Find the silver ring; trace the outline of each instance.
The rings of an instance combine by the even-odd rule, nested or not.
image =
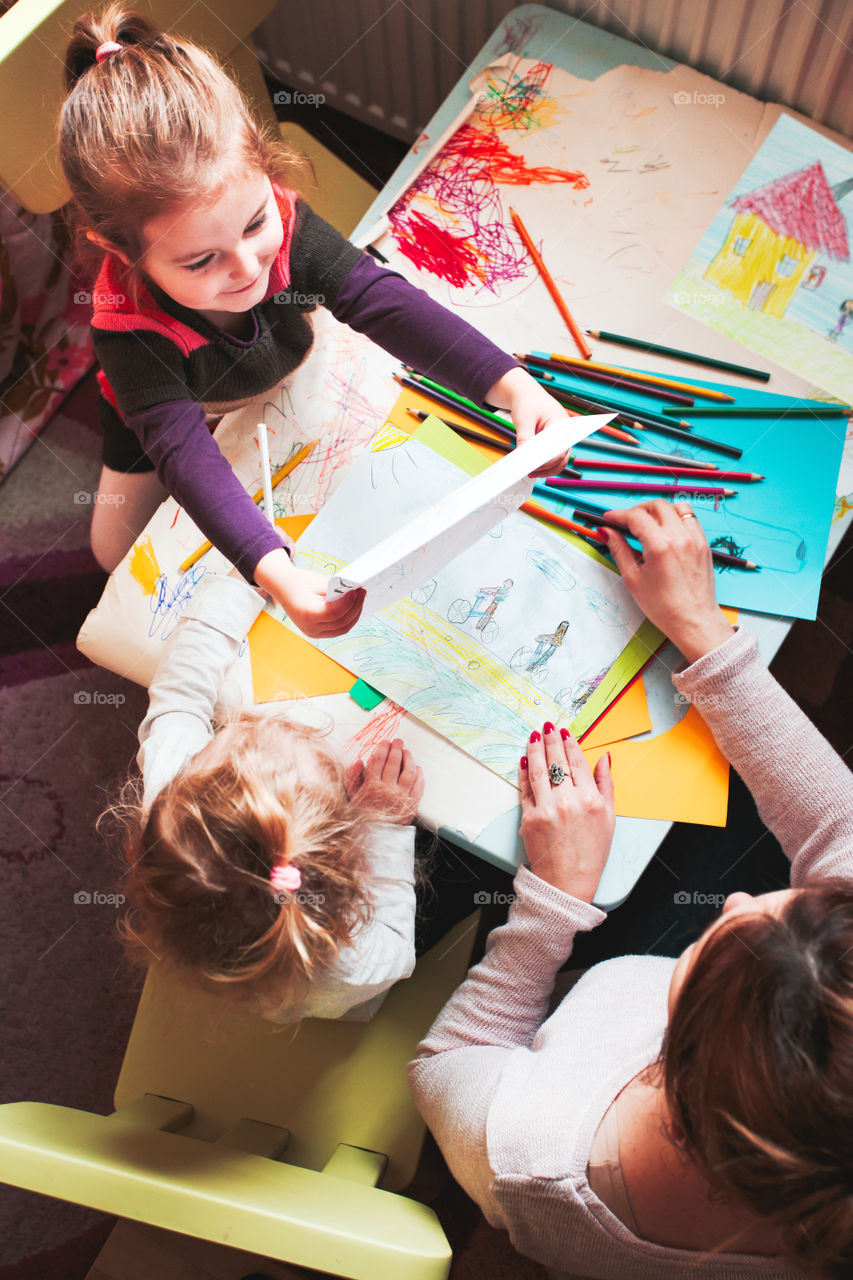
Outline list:
[[[553,762],[549,767],[549,777],[552,787],[560,785],[566,778],[567,774],[559,763]]]

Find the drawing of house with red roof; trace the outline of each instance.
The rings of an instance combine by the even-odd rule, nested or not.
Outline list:
[[[735,218],[724,244],[705,272],[704,277],[736,297],[746,308],[781,318],[807,270],[819,253],[839,262],[850,261],[846,220],[838,203],[853,187],[853,178],[830,187],[820,161],[816,162],[733,199]],[[810,288],[816,277],[810,272]]]

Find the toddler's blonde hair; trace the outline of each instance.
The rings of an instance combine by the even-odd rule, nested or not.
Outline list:
[[[371,821],[396,821],[399,815],[387,808],[377,812],[353,804],[346,791],[344,768],[323,740],[321,731],[255,712],[243,712],[220,728],[210,743],[187,763],[155,799],[147,815],[140,807],[124,815],[128,872],[124,893],[129,904],[119,929],[131,957],[147,965],[153,956],[169,962],[211,988],[265,1004],[285,1005],[297,1015],[309,988],[372,917],[365,843]],[[292,863],[301,873],[301,888],[290,895],[276,892],[269,875],[278,862]]]

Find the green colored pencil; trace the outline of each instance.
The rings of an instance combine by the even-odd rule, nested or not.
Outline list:
[[[734,406],[693,408],[686,410],[664,407],[663,414],[676,413],[680,416],[686,412],[687,418],[698,417],[757,418],[780,418],[794,416],[807,416],[819,418],[827,418],[839,416],[847,416],[853,413],[853,407],[844,405],[815,407],[804,404],[793,404],[774,408],[768,407],[739,407]]]
[[[770,376],[768,372],[707,356],[697,354],[640,339],[605,331],[586,330],[587,334],[601,340],[639,349],[644,352],[661,354],[703,365],[736,373],[765,382],[769,381]]]

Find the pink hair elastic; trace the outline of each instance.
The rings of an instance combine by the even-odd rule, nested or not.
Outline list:
[[[122,50],[123,46],[115,42],[104,42],[96,49],[95,53],[96,61],[100,64],[107,58],[113,54]]]
[[[270,871],[270,881],[274,889],[282,892],[293,893],[299,889],[302,882],[301,871],[291,863],[278,863]]]

